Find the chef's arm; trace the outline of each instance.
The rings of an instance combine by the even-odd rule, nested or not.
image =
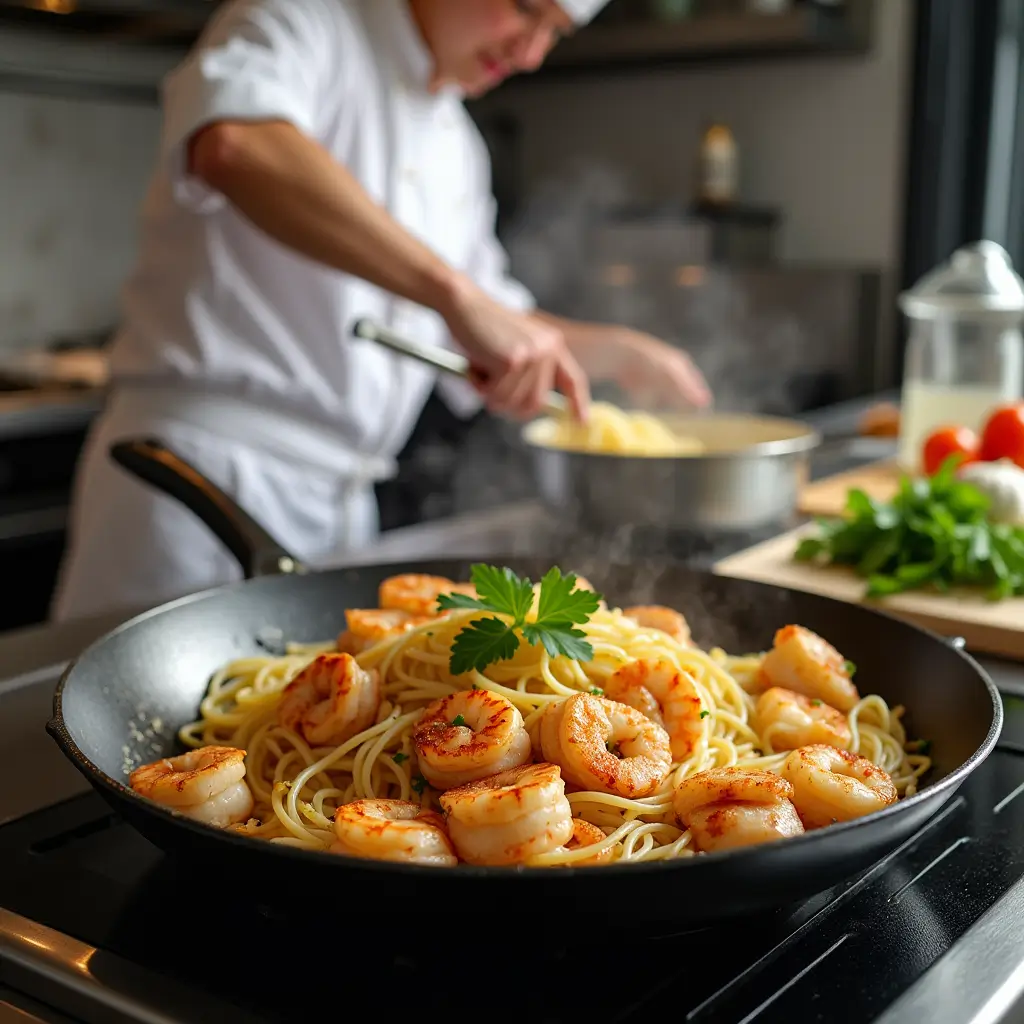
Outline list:
[[[372,200],[352,174],[317,143],[288,122],[277,121],[255,122],[220,121],[198,131],[189,145],[189,172],[226,197],[246,218],[277,241],[311,259],[363,279],[401,297],[444,313],[464,283],[453,269],[398,224],[386,210]]]
[[[188,147],[188,170],[224,197],[252,223],[280,243],[310,259],[362,279],[399,296],[439,312],[455,340],[468,354],[480,388],[493,410],[526,416],[536,413],[552,385],[565,393],[576,416],[584,418],[589,398],[588,381],[558,331],[548,324],[495,302],[466,275],[458,272],[403,228],[367,194],[358,181],[319,144],[288,122],[220,121],[194,134]]]

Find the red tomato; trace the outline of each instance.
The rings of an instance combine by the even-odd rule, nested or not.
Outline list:
[[[983,430],[979,452],[979,458],[984,461],[997,461],[1004,458],[1011,460],[1024,469],[1024,401],[996,409],[990,416]]]
[[[961,466],[976,459],[978,440],[975,432],[965,426],[947,426],[934,431],[925,441],[922,454],[923,467],[926,474],[930,476],[934,475],[949,457],[955,455],[962,456],[958,465]]]

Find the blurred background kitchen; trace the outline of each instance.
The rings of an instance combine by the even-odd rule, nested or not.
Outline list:
[[[502,234],[517,275],[549,310],[574,317],[621,321],[687,347],[710,380],[721,409],[794,415],[894,391],[900,383],[904,334],[895,295],[966,242],[985,237],[1004,245],[1018,268],[1024,261],[1024,111],[1019,84],[1024,40],[1024,1],[1004,0],[615,0],[595,23],[561,45],[542,72],[510,82],[471,108],[491,147]],[[103,402],[104,344],[117,324],[119,291],[135,252],[137,214],[157,146],[159,79],[179,60],[213,8],[206,0],[0,0],[0,562],[7,584],[0,592],[0,630],[44,620],[64,540],[72,472],[86,429]],[[433,398],[403,456],[401,474],[378,490],[386,530],[532,497],[532,476],[512,428],[484,416],[464,423]]]

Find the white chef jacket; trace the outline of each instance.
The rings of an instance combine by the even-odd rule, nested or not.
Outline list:
[[[213,557],[191,516],[109,464],[105,448],[119,436],[152,433],[178,440],[215,482],[249,504],[255,518],[310,562],[329,555],[329,544],[365,544],[367,531],[342,537],[325,526],[314,543],[309,520],[331,520],[337,501],[366,505],[370,482],[404,445],[435,381],[434,371],[350,335],[352,322],[366,315],[424,343],[451,344],[442,318],[430,311],[293,253],[252,225],[223,198],[186,172],[187,141],[204,125],[225,119],[289,121],[321,143],[399,223],[506,306],[532,308],[531,294],[508,276],[506,255],[495,238],[488,152],[457,91],[427,92],[433,62],[404,0],[235,0],[216,12],[195,50],[166,80],[160,159],[143,207],[140,259],[124,290],[122,325],[110,349],[113,396],[79,468],[70,554],[64,568],[55,615],[68,618],[146,599],[154,603],[237,576],[229,558]],[[438,381],[450,405],[464,414],[476,408],[477,398],[463,381]],[[210,403],[196,415],[186,396],[218,397],[211,407],[251,408],[254,419],[209,417]],[[289,465],[301,506],[288,510]],[[131,584],[131,560],[140,561],[137,583]],[[310,473],[321,481],[314,494],[306,484]],[[309,427],[323,432],[316,445],[309,442]],[[359,494],[344,486],[348,475],[358,481]],[[245,426],[263,424],[262,437]]]
[[[404,0],[236,0],[215,15],[197,50],[167,79],[161,168],[145,202],[141,264],[125,290],[125,325],[112,350],[112,372],[117,380],[182,377],[324,419],[360,450],[395,454],[407,438],[435,379],[431,370],[348,335],[359,316],[377,317],[395,330],[426,342],[449,343],[443,321],[434,313],[310,261],[275,243],[184,169],[186,143],[204,124],[223,119],[284,119],[318,140],[400,224],[506,305],[529,309],[532,297],[506,274],[507,260],[494,235],[495,210],[486,149],[456,90],[428,94],[431,59]],[[469,409],[471,391],[448,388]]]

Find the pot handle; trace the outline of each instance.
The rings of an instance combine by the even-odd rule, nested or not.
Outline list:
[[[247,579],[285,573],[305,573],[307,569],[272,537],[266,530],[219,488],[186,461],[157,439],[148,438],[121,441],[111,446],[110,455],[113,460],[143,481],[180,502],[192,512],[222,541],[239,563]]]

